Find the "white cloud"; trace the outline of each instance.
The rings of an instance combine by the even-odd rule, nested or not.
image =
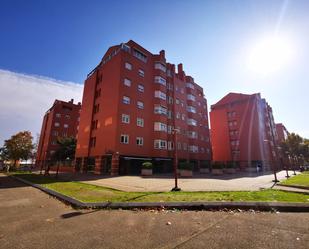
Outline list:
[[[34,137],[40,132],[42,121],[44,114],[52,105],[55,99],[67,101],[74,98],[74,103],[80,102],[82,98],[83,85],[71,82],[62,81],[35,75],[29,75],[17,73],[0,69],[0,148],[2,145],[4,140],[19,131],[26,130],[30,130]]]

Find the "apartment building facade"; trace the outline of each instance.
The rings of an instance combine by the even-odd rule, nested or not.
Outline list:
[[[52,160],[52,156],[58,147],[57,142],[58,137],[76,137],[78,128],[79,120],[79,114],[81,107],[81,103],[74,104],[72,98],[69,102],[59,100],[55,100],[52,106],[45,114],[43,118],[42,126],[40,136],[36,160],[36,165],[40,167],[44,165],[44,163],[48,163]]]
[[[143,161],[152,161],[154,166],[154,173],[172,172],[172,163],[176,148],[179,159],[193,161],[197,170],[202,161],[211,161],[211,155],[207,109],[207,102],[204,96],[203,89],[195,83],[193,78],[185,74],[182,64],[177,65],[177,72],[175,65],[166,62],[164,49],[158,54],[153,54],[130,39],[129,42],[110,47],[105,54],[97,67],[89,73],[85,81],[79,129],[77,139],[76,162],[76,168],[80,170],[88,170],[93,166],[95,173],[116,175],[121,174],[138,174]]]
[[[228,162],[229,161],[236,162],[242,169],[253,170],[258,166],[265,170],[277,168],[281,167],[278,148],[278,136],[273,116],[272,108],[268,104],[265,99],[261,98],[259,93],[250,95],[237,93],[229,93],[218,102],[211,106],[210,118],[211,126],[211,134],[213,157],[214,161]]]

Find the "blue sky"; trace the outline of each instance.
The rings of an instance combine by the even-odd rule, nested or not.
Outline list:
[[[167,60],[172,63],[183,63],[186,73],[192,75],[197,83],[203,86],[209,104],[213,104],[229,92],[255,93],[260,91],[274,109],[275,122],[283,122],[290,131],[296,132],[303,136],[309,137],[309,116],[307,95],[309,91],[308,81],[309,75],[308,65],[309,51],[309,1],[285,0],[252,1],[248,0],[240,1],[232,0],[222,1],[159,1],[94,1],[68,1],[1,0],[0,27],[1,31],[0,46],[0,69],[30,75],[37,75],[59,80],[74,82],[82,84],[88,72],[98,63],[108,47],[132,39],[139,43],[154,54],[165,48]],[[250,71],[248,67],[248,58],[250,50],[258,40],[275,32],[292,41],[293,56],[284,67],[270,74],[265,75]],[[40,118],[35,121],[38,128],[41,122]],[[3,90],[4,83],[0,81],[0,86]],[[0,136],[8,136],[11,134],[0,134]],[[0,98],[0,107],[4,106]],[[19,91],[27,90],[19,88]]]

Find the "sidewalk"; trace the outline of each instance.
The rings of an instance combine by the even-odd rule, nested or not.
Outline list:
[[[248,173],[241,172],[236,174],[229,175],[215,176],[209,174],[197,175],[191,178],[182,178],[178,179],[178,186],[184,191],[250,191],[259,190],[265,188],[270,188],[274,186],[273,180],[274,178],[272,173],[270,172],[264,174]],[[60,178],[69,179],[95,185],[108,187],[128,192],[132,191],[139,192],[157,191],[159,192],[170,191],[174,186],[174,178],[171,176],[154,176],[150,177],[134,176],[121,176],[113,177],[93,175],[71,174],[61,174]],[[277,173],[277,178],[284,181],[286,172],[282,171]]]

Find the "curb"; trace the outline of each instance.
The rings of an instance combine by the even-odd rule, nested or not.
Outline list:
[[[309,204],[305,203],[295,203],[273,202],[129,202],[131,203],[123,202],[112,202],[90,203],[85,203],[52,190],[44,187],[38,184],[35,184],[28,181],[15,176],[9,176],[15,179],[40,190],[75,208],[79,208],[108,209],[144,209],[159,208],[172,209],[195,210],[233,210],[237,209],[244,210],[270,211],[291,212],[309,212]]]
[[[307,190],[309,190],[309,187],[296,185],[288,185],[282,184],[278,183],[280,184],[277,183],[278,186],[286,187],[295,188]]]

